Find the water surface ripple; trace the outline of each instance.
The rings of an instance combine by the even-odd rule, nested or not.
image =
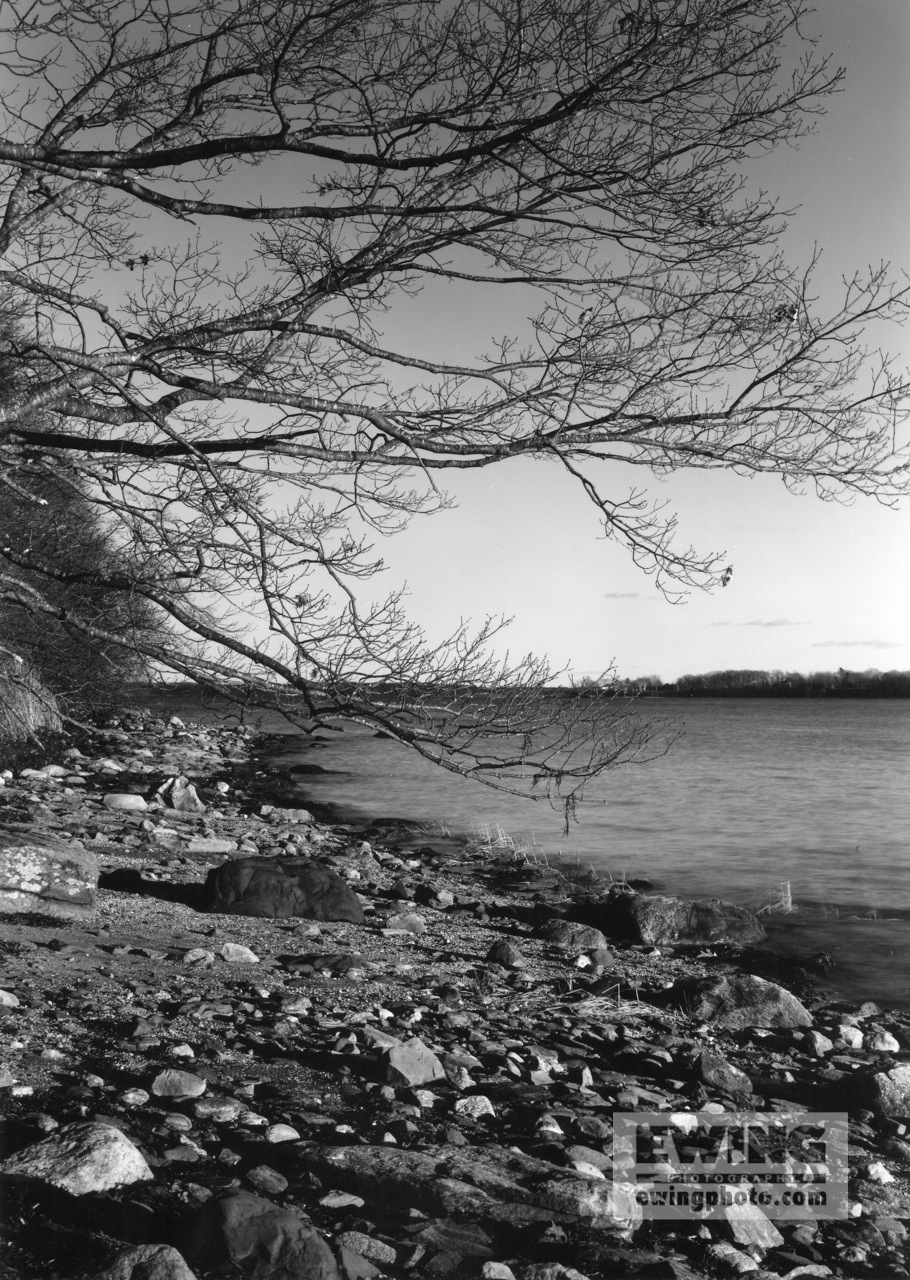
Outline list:
[[[354,725],[321,737],[315,748],[302,745],[298,761],[327,770],[299,779],[310,800],[338,805],[341,818],[408,817],[463,830],[482,823],[496,823],[543,854],[577,858],[605,874],[647,877],[671,894],[721,896],[753,907],[767,898],[769,887],[789,880],[799,914],[775,922],[776,941],[800,951],[828,950],[838,963],[829,978],[841,992],[910,1007],[910,700],[796,700],[668,699],[641,703],[641,711],[675,719],[685,733],[667,755],[647,765],[621,768],[606,776],[579,809],[579,821],[565,838],[561,815],[545,805],[503,795],[438,770],[401,747]]]

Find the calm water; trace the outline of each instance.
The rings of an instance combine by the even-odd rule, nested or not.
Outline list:
[[[754,907],[767,898],[769,886],[788,880],[800,913],[774,922],[777,943],[801,952],[829,950],[838,962],[828,981],[843,993],[910,1006],[910,701],[686,700],[644,702],[642,712],[675,719],[685,733],[667,755],[645,766],[624,767],[607,776],[579,812],[580,823],[564,838],[561,816],[546,805],[512,798],[450,776],[356,725],[323,737],[290,758],[327,771],[300,778],[305,797],[339,806],[341,818],[408,817],[463,830],[484,822],[498,824],[542,853],[578,858],[605,873],[645,876],[670,893],[720,896]]]

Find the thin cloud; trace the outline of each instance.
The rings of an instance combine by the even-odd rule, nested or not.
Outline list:
[[[790,627],[801,626],[807,624],[784,619],[774,619],[768,620],[756,619],[745,622],[741,622],[735,623],[727,621],[721,621],[713,622],[707,625],[714,627],[728,627],[732,626],[741,627],[758,627],[767,628]]]
[[[627,593],[616,592],[612,593],[607,593],[602,596],[603,599],[637,599],[642,598],[640,593]]]
[[[847,641],[830,640],[821,642],[814,642],[811,647],[842,648],[868,648],[882,650],[897,649],[905,647],[902,643],[879,640],[853,640]]]

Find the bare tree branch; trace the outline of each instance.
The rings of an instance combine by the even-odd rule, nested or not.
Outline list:
[[[587,778],[648,752],[648,737],[601,688],[567,705],[544,692],[554,673],[533,657],[505,664],[490,657],[496,623],[431,646],[403,614],[399,595],[365,607],[356,588],[380,570],[367,539],[445,505],[441,474],[529,458],[560,467],[597,511],[604,528],[670,596],[718,582],[723,559],[676,541],[677,517],[624,477],[688,467],[775,474],[827,497],[867,494],[889,502],[908,489],[907,461],[898,441],[909,381],[877,348],[883,324],[906,316],[910,290],[882,265],[845,277],[839,304],[817,298],[814,261],[796,270],[778,251],[786,214],[746,181],[748,159],[806,133],[842,74],[799,42],[802,0],[458,0],[445,6],[359,0],[275,4],[264,0],[39,0],[0,19],[0,39],[11,86],[0,110],[0,320],[0,475],[22,491],[70,468],[122,551],[115,575],[95,574],[90,589],[142,599],[171,618],[173,643],[137,635],[136,654],[217,689],[247,689],[308,725],[347,718],[379,727],[441,766],[503,787],[573,799]],[[0,551],[0,593],[9,606],[54,617],[61,572],[13,537]],[[434,302],[439,324],[419,351],[395,343],[396,322],[421,292]],[[472,291],[478,351],[465,354],[465,322],[450,306],[445,281]],[[499,299],[512,294],[528,321],[495,340]]]

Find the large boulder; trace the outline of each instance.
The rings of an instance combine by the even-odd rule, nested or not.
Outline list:
[[[268,1200],[245,1191],[236,1191],[207,1201],[195,1214],[186,1233],[183,1252],[190,1261],[203,1264],[207,1272],[213,1268],[255,1280],[342,1280],[331,1249],[309,1220],[301,1213],[277,1206]]]
[[[121,1131],[113,1126],[95,1122],[79,1122],[59,1129],[41,1141],[18,1152],[0,1163],[0,1177],[55,1187],[76,1196],[105,1191],[151,1179],[153,1174],[141,1153]]]
[[[578,918],[600,929],[610,937],[647,945],[660,945],[678,943],[720,943],[749,944],[765,939],[765,930],[755,915],[743,907],[717,899],[687,899],[658,895],[647,895],[620,889],[613,890],[603,898],[586,902],[574,913]]]
[[[736,973],[708,977],[681,984],[674,991],[674,998],[693,1019],[709,1023],[715,1027],[731,1030],[753,1027],[784,1028],[811,1027],[813,1017],[796,996],[777,984],[748,973]]]
[[[203,892],[203,909],[214,912],[274,918],[304,917],[323,921],[338,920],[361,924],[365,919],[362,905],[356,894],[342,877],[322,864],[303,857],[269,858],[249,857],[230,861],[208,873]]]
[[[642,1220],[642,1210],[630,1188],[549,1163],[511,1148],[440,1145],[427,1152],[383,1146],[328,1146],[307,1140],[283,1148],[299,1171],[314,1174],[325,1185],[351,1192],[379,1205],[410,1206],[424,1213],[461,1222],[504,1224],[514,1229],[540,1222],[583,1223],[594,1229],[630,1233]]]
[[[0,913],[36,913],[55,918],[81,920],[94,916],[99,872],[96,858],[76,840],[62,840],[49,835],[32,835],[0,829]]]

